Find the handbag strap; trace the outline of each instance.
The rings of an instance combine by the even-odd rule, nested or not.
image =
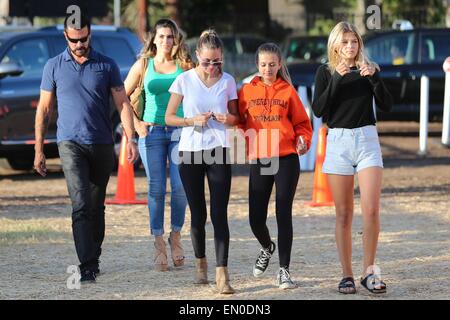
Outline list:
[[[140,74],[140,78],[138,86],[141,90],[143,90],[144,84],[144,80],[147,69],[148,61],[150,59],[146,58],[143,58],[143,65],[142,70]]]

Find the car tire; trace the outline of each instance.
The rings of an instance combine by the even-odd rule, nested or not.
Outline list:
[[[7,160],[11,168],[15,170],[30,171],[33,167],[34,162],[34,158],[33,156],[25,155],[21,155],[23,156],[8,157]]]

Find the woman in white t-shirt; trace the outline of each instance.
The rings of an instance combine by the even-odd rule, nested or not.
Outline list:
[[[239,118],[236,87],[235,79],[229,74],[222,72],[223,56],[223,45],[215,30],[210,29],[203,32],[198,41],[196,53],[199,63],[197,67],[181,74],[177,77],[169,89],[171,96],[167,108],[165,120],[168,125],[177,126],[183,126],[179,143],[180,161],[179,171],[188,201],[191,213],[191,234],[196,260],[196,271],[195,284],[207,284],[207,262],[205,252],[205,226],[207,214],[204,179],[206,174],[210,191],[211,219],[214,229],[214,234],[216,257],[216,284],[219,292],[225,294],[233,294],[234,290],[229,283],[229,276],[227,268],[229,244],[229,233],[227,217],[227,209],[231,184],[231,165],[229,159],[229,145],[226,127],[235,125],[239,123]],[[179,117],[175,114],[182,101],[184,118]]]

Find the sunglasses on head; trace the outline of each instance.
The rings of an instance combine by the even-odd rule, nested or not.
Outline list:
[[[89,36],[88,34],[86,37],[81,38],[77,39],[71,38],[67,36],[68,41],[72,43],[76,43],[75,44],[79,42],[84,43],[88,40]]]
[[[205,68],[206,68],[210,65],[214,67],[220,67],[223,63],[223,61],[210,61],[206,60],[208,61],[200,61],[200,65]]]

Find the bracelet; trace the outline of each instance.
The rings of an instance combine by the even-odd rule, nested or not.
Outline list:
[[[185,117],[184,116],[183,121],[185,125],[185,126],[189,126],[189,124],[187,122],[187,118]]]
[[[128,140],[128,143],[132,143],[137,144],[137,139],[136,138],[132,138]]]

